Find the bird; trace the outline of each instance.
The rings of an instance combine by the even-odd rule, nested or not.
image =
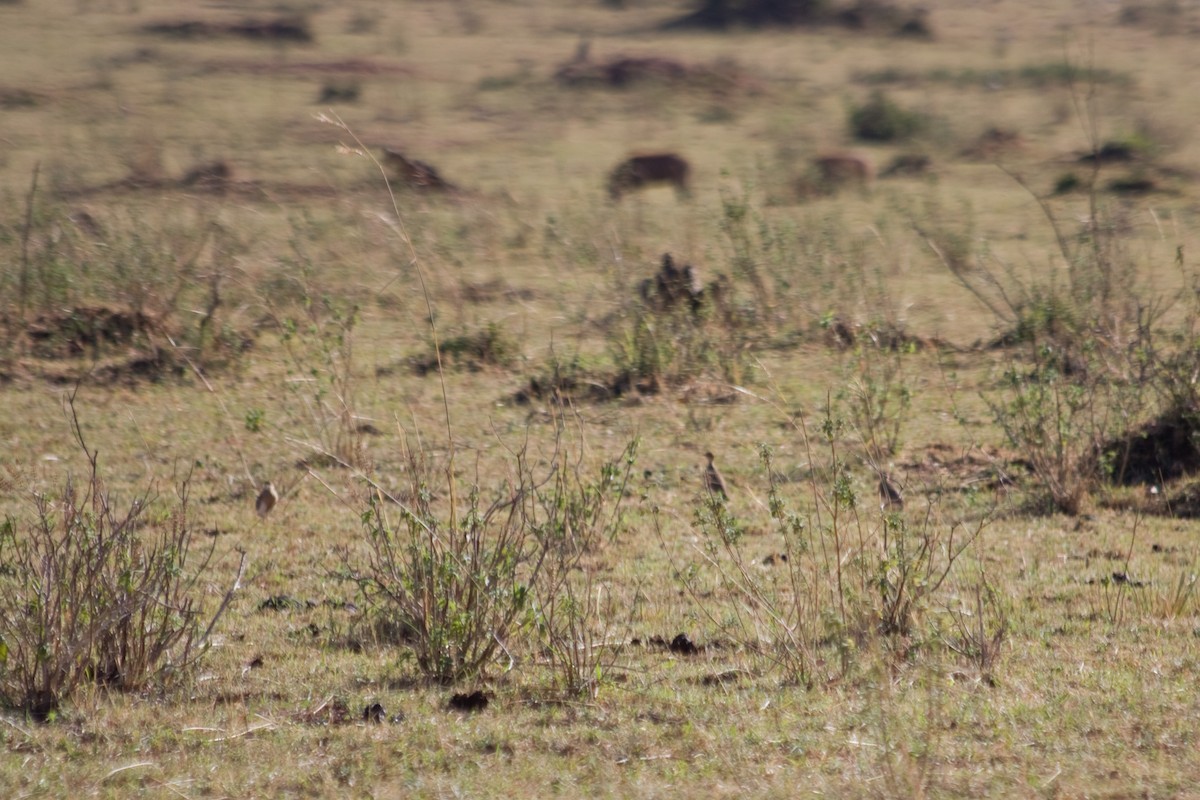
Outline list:
[[[723,499],[728,499],[727,487],[724,478],[714,464],[714,455],[711,451],[704,454],[707,460],[707,464],[704,475],[704,481],[706,490],[713,495],[718,495]]]
[[[278,494],[272,483],[268,481],[263,486],[256,500],[256,512],[260,517],[265,518],[270,511],[274,508],[279,498]]]
[[[880,472],[879,491],[881,502],[880,506],[882,510],[901,510],[904,504],[902,493],[891,481],[888,475]]]

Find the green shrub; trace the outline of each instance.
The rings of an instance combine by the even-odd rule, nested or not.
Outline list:
[[[925,118],[916,112],[904,109],[889,98],[881,91],[875,90],[866,103],[852,108],[849,115],[849,126],[851,134],[856,138],[868,141],[881,142],[894,142],[909,139],[925,130],[927,126]]]
[[[422,453],[408,452],[409,498],[392,506],[378,489],[372,491],[362,517],[367,547],[367,564],[361,569],[346,552],[343,556],[349,578],[358,585],[365,607],[381,626],[400,631],[423,675],[446,684],[484,672],[498,650],[526,621],[531,586],[537,579],[548,552],[548,543],[535,536],[529,520],[534,508],[533,481],[523,455],[518,455],[515,481],[498,489],[492,500],[485,500],[478,485],[466,487],[466,497],[459,496],[458,480],[448,467],[442,483]],[[435,499],[436,487],[444,486],[450,506],[441,513]]]
[[[1066,172],[1059,177],[1056,181],[1053,190],[1053,194],[1058,195],[1066,194],[1077,190],[1082,187],[1082,182],[1077,174],[1073,172]]]
[[[489,366],[502,367],[512,366],[519,354],[519,346],[514,337],[498,323],[490,322],[475,330],[447,336],[440,343],[442,366],[446,368],[465,368],[475,371]],[[419,373],[424,374],[438,369],[438,362],[435,353],[416,361],[416,368]]]
[[[584,479],[578,466],[573,468],[557,460],[543,477],[535,477],[523,451],[516,453],[510,480],[496,488],[488,501],[478,485],[460,486],[450,465],[442,476],[436,475],[423,453],[408,452],[409,494],[403,502],[373,489],[362,517],[367,548],[365,566],[358,565],[348,551],[341,553],[347,577],[358,585],[367,613],[378,629],[398,631],[424,677],[447,684],[484,674],[498,652],[511,654],[519,648],[521,633],[532,624],[550,657],[555,680],[568,695],[593,691],[602,655],[594,645],[597,625],[605,627],[591,596],[593,576],[580,560],[616,533],[621,505],[637,446],[630,444],[620,462],[604,464],[596,481]],[[439,490],[447,496],[446,506],[434,499]]]

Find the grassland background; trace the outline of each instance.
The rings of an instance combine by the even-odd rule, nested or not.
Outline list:
[[[1118,4],[1094,2],[926,2],[936,37],[930,42],[840,31],[660,32],[660,23],[689,9],[687,3],[363,2],[300,6],[316,37],[311,45],[155,37],[140,30],[148,21],[229,17],[235,9],[178,2],[0,2],[0,89],[32,92],[34,103],[0,109],[0,189],[7,231],[17,230],[36,164],[42,203],[85,211],[110,229],[156,236],[182,258],[191,239],[162,232],[218,224],[222,235],[200,255],[205,269],[225,271],[221,324],[255,334],[253,347],[224,368],[152,382],[83,380],[75,406],[113,495],[129,500],[149,486],[168,497],[176,477],[192,469],[194,529],[216,548],[206,601],[218,604],[246,550],[251,565],[209,655],[191,680],[137,696],[87,691],[50,724],[0,717],[0,793],[10,797],[553,796],[913,796],[1200,797],[1197,604],[1165,617],[1147,603],[1113,621],[1099,579],[1126,567],[1156,592],[1195,570],[1195,524],[1094,506],[1084,517],[1022,513],[1019,497],[1005,498],[972,553],[1010,604],[1012,629],[991,683],[947,655],[866,668],[840,684],[794,687],[733,645],[688,658],[627,642],[686,632],[699,643],[724,636],[673,578],[697,558],[702,452],[717,452],[756,563],[781,548],[767,513],[758,444],[767,443],[799,496],[812,459],[789,420],[811,418],[854,377],[854,359],[813,336],[757,353],[736,403],[708,402],[728,389],[714,379],[690,390],[578,405],[569,436],[590,467],[641,438],[627,528],[597,559],[606,591],[623,610],[610,633],[626,646],[594,699],[552,699],[535,659],[480,682],[494,697],[486,713],[467,716],[445,710],[448,689],[423,684],[396,644],[357,646],[352,586],[336,579],[337,547],[362,544],[363,474],[396,491],[405,484],[403,445],[419,437],[436,463],[447,459],[442,383],[408,366],[431,350],[425,298],[381,174],[317,99],[328,82],[357,84],[359,100],[332,109],[373,153],[388,145],[430,163],[464,190],[452,200],[400,192],[397,209],[428,283],[442,337],[496,324],[517,344],[511,364],[448,372],[445,387],[461,476],[495,487],[521,443],[548,459],[557,430],[549,403],[512,400],[557,357],[604,368],[636,287],[669,251],[710,277],[729,268],[725,200],[742,197],[760,218],[795,235],[794,260],[824,257],[846,276],[789,296],[812,322],[831,312],[862,322],[879,315],[956,347],[915,353],[904,363],[914,398],[892,470],[917,474],[939,454],[1000,454],[1006,445],[980,397],[1006,356],[967,347],[1003,331],[915,234],[913,224],[967,234],[977,251],[1031,279],[1062,268],[1048,222],[1032,195],[992,162],[959,155],[991,127],[1019,132],[1023,143],[1002,164],[1045,193],[1098,135],[1152,138],[1172,177],[1146,197],[1101,197],[1145,286],[1178,293],[1177,253],[1195,253],[1197,197],[1191,177],[1200,165],[1197,22],[1186,5],[1138,25],[1120,24]],[[359,471],[312,466],[318,440],[284,342],[262,320],[324,295],[362,308],[354,336],[355,413],[373,426]],[[89,373],[87,358],[47,365],[18,356],[0,390],[0,507],[27,519],[31,491],[52,492],[85,467],[63,410],[64,379]],[[552,77],[586,36],[597,60],[627,53],[737,69],[737,86],[641,85],[622,90],[564,87]],[[821,198],[798,199],[793,188],[812,156],[851,147],[881,166],[902,149],[930,154],[933,172]],[[870,146],[849,140],[846,111],[870,95],[866,74],[904,72],[887,93],[936,123],[912,145]],[[663,149],[684,153],[695,169],[690,201],[657,187],[614,206],[604,192],[608,170],[632,151]],[[116,184],[134,173],[172,178],[220,159],[256,191],[134,190]],[[1068,63],[1107,70],[1121,79],[1078,88],[1023,82],[1019,70]],[[73,301],[123,305],[129,285],[101,278],[76,290]],[[258,483],[269,478],[286,491],[276,512],[259,522],[251,508]],[[1071,230],[1090,214],[1083,194],[1053,201]],[[404,721],[368,726],[356,718],[373,701]],[[263,611],[262,601],[282,594],[314,603],[307,609]],[[855,488],[872,499],[875,478],[859,463]],[[340,700],[352,721],[334,725],[324,710]],[[703,681],[732,668],[747,674],[733,685]],[[249,3],[235,13],[276,13],[276,5]],[[17,264],[0,264],[9,291]]]

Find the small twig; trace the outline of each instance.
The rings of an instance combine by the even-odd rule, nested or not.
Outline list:
[[[207,740],[210,743],[217,743],[231,740],[247,736],[261,730],[267,729],[269,730],[277,727],[275,722],[267,721],[251,727],[238,733],[232,734],[225,736]]]
[[[615,762],[618,765],[624,765],[633,761],[644,762],[663,760],[674,760],[675,756],[672,754],[664,754],[664,755],[636,757],[636,759],[627,757],[619,759]]]
[[[328,696],[315,708],[305,712],[306,717],[310,719],[314,718],[322,712],[329,704],[333,699],[333,695]]]
[[[180,790],[174,787],[171,782],[155,781],[156,785],[166,789],[176,795],[186,800],[190,800],[189,796]]]
[[[240,588],[246,567],[247,553],[241,550],[241,557],[238,572],[233,584],[228,591],[217,611],[212,618],[207,628],[204,633],[197,642],[197,649],[202,648],[207,641],[214,627],[232,600],[234,595]]]
[[[146,762],[138,762],[115,768],[103,777],[100,781],[102,783],[112,777],[127,770],[145,767],[159,767],[155,762],[144,761]]]

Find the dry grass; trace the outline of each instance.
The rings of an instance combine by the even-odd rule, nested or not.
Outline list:
[[[690,4],[422,3],[349,3],[310,13],[312,45],[147,37],[143,24],[194,16],[184,3],[58,2],[0,7],[5,90],[28,90],[34,104],[5,110],[0,142],[1,229],[18,254],[33,165],[41,164],[36,210],[65,219],[84,210],[120,242],[151,225],[189,267],[143,280],[180,373],[97,382],[90,353],[47,359],[9,337],[0,346],[0,513],[28,518],[31,492],[50,493],[84,468],[55,382],[83,378],[75,409],[118,504],[192,466],[189,525],[216,553],[203,585],[210,617],[248,554],[246,575],[197,671],[180,684],[131,696],[88,687],[50,725],[0,716],[0,785],[12,796],[654,796],[701,791],[720,797],[869,796],[1188,796],[1200,779],[1195,729],[1198,605],[1187,589],[1199,555],[1190,521],[1124,510],[1164,503],[1136,487],[1113,499],[1101,492],[1078,518],[1034,512],[1021,467],[983,402],[1011,354],[968,348],[1003,331],[927,244],[958,241],[977,266],[1035,281],[1062,267],[1053,233],[1033,197],[994,164],[959,157],[990,127],[1021,134],[1002,166],[1045,193],[1088,147],[1087,123],[1102,140],[1142,136],[1154,141],[1162,190],[1142,197],[1099,197],[1144,288],[1175,298],[1195,250],[1196,97],[1182,78],[1192,63],[1192,37],[1125,23],[1087,3],[930,3],[934,42],[895,41],[837,33],[658,34],[653,27]],[[564,697],[549,654],[531,647],[500,658],[483,678],[450,689],[425,683],[394,632],[365,624],[359,596],[339,575],[341,549],[362,550],[367,481],[401,501],[411,489],[413,442],[435,473],[497,493],[518,451],[543,471],[565,435],[586,475],[641,440],[620,532],[578,560],[606,639],[581,662],[603,670],[584,696]],[[904,484],[907,521],[990,520],[906,638],[866,636],[821,644],[816,683],[797,687],[774,664],[746,599],[705,569],[701,454],[714,450],[729,486],[747,576],[774,587],[790,574],[757,445],[769,445],[780,493],[802,514],[818,513],[834,472],[818,437],[823,409],[882,376],[910,394],[888,464],[867,464],[873,431],[848,428],[836,440],[868,534],[884,524],[875,509],[876,465]],[[698,268],[702,280],[733,273],[753,325],[722,338],[751,347],[741,393],[706,363],[689,386],[561,406],[552,390],[523,403],[514,398],[556,362],[597,383],[611,378],[614,341],[665,251]],[[595,58],[658,56],[696,65],[733,60],[753,90],[645,84],[623,90],[563,88],[552,77],[586,34]],[[393,207],[379,170],[342,129],[316,120],[329,63],[353,70],[361,99],[337,112],[376,156],[385,145],[432,164],[463,190],[452,198],[398,190]],[[931,155],[929,175],[877,180],[865,191],[804,200],[794,190],[813,155],[863,149],[878,169],[903,149]],[[885,90],[931,122],[915,143],[872,147],[848,140],[846,112],[871,94],[861,75],[900,68],[916,79]],[[113,248],[64,222],[34,236],[32,251],[108,267],[56,286],[76,303],[123,304],[131,279],[101,258]],[[419,377],[410,364],[430,357],[430,330],[420,264],[440,334],[499,329],[516,352],[504,364]],[[693,164],[691,201],[657,188],[609,204],[604,183],[614,164],[637,150],[677,150]],[[1010,75],[1060,60],[1069,57],[1128,79],[1088,89],[949,81],[936,72]],[[827,335],[835,318],[857,331],[901,330],[913,338],[890,373]],[[173,337],[207,316],[233,345],[202,363]],[[220,160],[233,165],[236,186],[179,185],[189,169]],[[1084,193],[1051,201],[1072,237],[1088,222]],[[450,691],[488,690],[489,709],[470,715],[446,709]],[[986,665],[963,632],[987,641],[1006,617],[999,655]],[[266,479],[280,488],[279,505],[260,522],[253,497]],[[9,298],[22,266],[19,256],[0,265],[0,297]],[[689,656],[665,647],[680,632],[702,648]],[[336,314],[359,309],[345,349]],[[121,183],[134,174],[158,176],[152,188]],[[386,721],[365,723],[364,708],[379,702]],[[678,572],[699,567],[687,592]]]

